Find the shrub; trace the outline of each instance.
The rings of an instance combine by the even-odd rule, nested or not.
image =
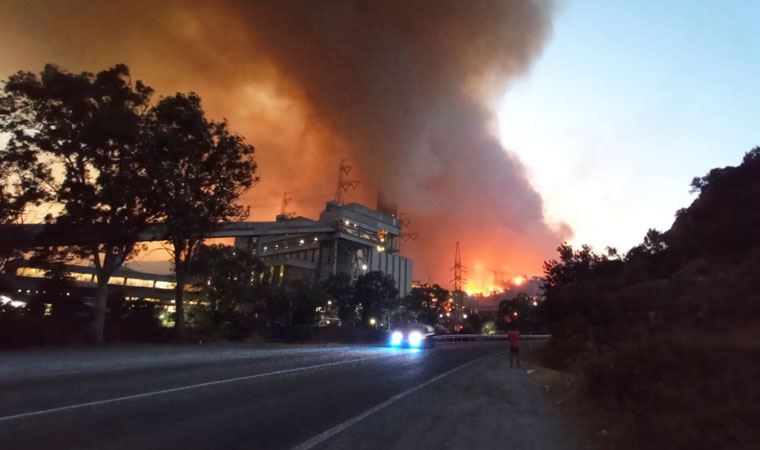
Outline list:
[[[760,348],[757,330],[740,333],[706,333],[680,330],[661,335],[643,335],[600,353],[589,354],[582,364],[585,392],[592,401],[603,410],[604,428],[608,430],[611,448],[659,448],[695,450],[721,448],[760,448],[760,435],[755,426],[756,417],[760,417],[760,386],[757,382]]]

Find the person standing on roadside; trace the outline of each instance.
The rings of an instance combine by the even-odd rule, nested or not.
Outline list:
[[[518,368],[520,367],[519,342],[520,333],[514,327],[510,327],[507,335],[507,339],[509,343],[510,349],[510,367],[513,368],[515,363]]]

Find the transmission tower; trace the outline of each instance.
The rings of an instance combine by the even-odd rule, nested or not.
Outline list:
[[[280,214],[277,214],[276,218],[278,222],[283,222],[293,218],[296,214],[288,211],[288,206],[293,200],[287,192],[282,193],[282,203],[280,203]]]
[[[398,217],[399,223],[401,227],[401,237],[405,242],[410,240],[414,241],[418,238],[418,233],[408,229],[410,223],[410,219],[405,215],[407,214],[403,212],[399,212]]]
[[[462,288],[465,281],[463,275],[465,271],[461,261],[459,242],[457,240],[456,244],[454,265],[452,269],[454,272],[454,277],[452,281],[453,287],[453,291],[451,294],[451,299],[453,302],[453,311],[464,311],[464,293]]]
[[[282,203],[280,203],[280,215],[290,217],[294,214],[288,212],[288,205],[293,201],[293,197],[289,196],[291,195],[286,192],[282,192]]]
[[[463,275],[464,269],[461,260],[461,258],[459,242],[457,240],[456,244],[454,265],[452,269],[454,272],[454,277],[452,281],[453,287],[454,292],[461,292],[464,281]]]
[[[348,192],[350,190],[355,190],[359,183],[359,181],[350,177],[350,175],[353,166],[347,164],[348,159],[342,159],[340,163],[338,174],[338,180],[334,200],[338,204],[343,204],[343,194]]]

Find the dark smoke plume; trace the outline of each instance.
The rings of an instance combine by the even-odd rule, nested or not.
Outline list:
[[[523,166],[495,138],[489,98],[497,99],[511,80],[524,74],[540,51],[550,31],[551,6],[537,0],[285,1],[152,2],[13,2],[3,7],[1,19],[12,25],[0,32],[2,50],[12,56],[0,64],[3,76],[18,69],[39,70],[44,62],[55,62],[70,70],[95,70],[119,62],[126,62],[137,76],[164,93],[192,90],[200,93],[213,116],[224,116],[258,148],[262,181],[250,198],[258,219],[272,216],[282,191],[290,191],[298,214],[314,214],[332,194],[339,158],[351,157],[363,185],[354,198],[372,206],[379,188],[407,211],[420,238],[403,250],[415,259],[417,278],[447,283],[455,242],[460,240],[466,265],[477,265],[484,271],[501,270],[510,275],[537,272],[541,262],[567,234],[568,230],[556,231],[545,223],[541,198],[527,180]]]

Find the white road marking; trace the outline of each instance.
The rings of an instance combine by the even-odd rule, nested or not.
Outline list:
[[[442,379],[451,374],[467,367],[488,357],[495,356],[491,354],[476,359],[456,367],[440,374],[431,379],[393,396],[387,400],[344,422],[315,436],[300,444],[294,447],[293,450],[308,450],[322,443],[328,439],[340,433],[373,414],[385,408],[399,400],[433,383]]]
[[[247,380],[310,370],[374,359],[382,358],[389,355],[381,355],[379,356],[371,356],[342,361],[307,366],[291,369],[286,369],[219,380],[142,393],[76,404],[41,410],[22,413],[0,417],[0,422],[3,422],[71,410],[120,402],[167,394],[205,387]]]

